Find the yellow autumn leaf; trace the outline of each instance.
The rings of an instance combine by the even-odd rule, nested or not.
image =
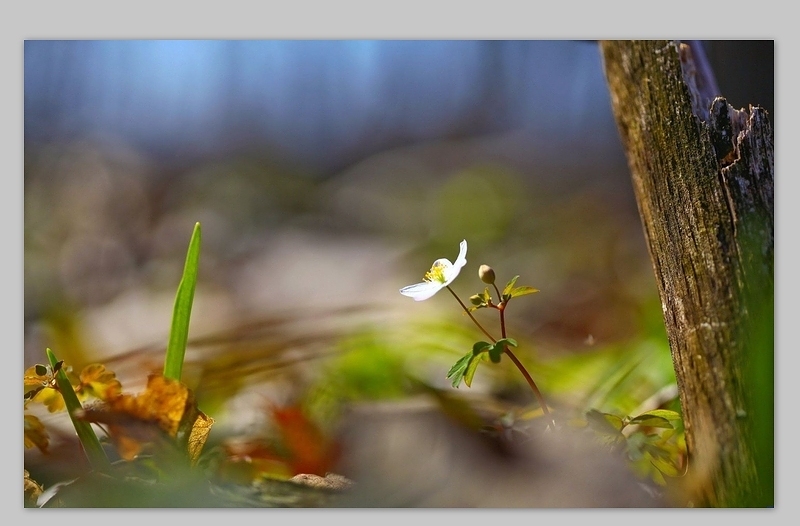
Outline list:
[[[188,440],[188,451],[190,459],[193,465],[197,461],[203,448],[214,421],[214,419],[199,411],[198,414],[192,425]]]
[[[186,430],[188,439],[188,452],[193,461],[197,458],[205,442],[213,420],[197,410],[193,392],[180,382],[155,374],[149,376],[145,390],[137,395],[121,394],[113,387],[107,390],[104,406],[90,408],[82,412],[80,418],[87,421],[106,425],[121,457],[130,461],[139,454],[145,445],[154,443],[164,439],[164,435],[174,439],[178,437],[179,430]]]
[[[121,391],[121,384],[116,378],[115,373],[109,370],[103,364],[95,363],[87,366],[80,372],[80,387],[76,390],[99,399],[104,400],[110,396],[114,396]]]
[[[35,446],[44,453],[47,453],[47,449],[49,444],[49,435],[39,418],[33,415],[26,415],[24,417],[24,447],[27,449]]]
[[[66,407],[62,396],[60,392],[53,388],[45,388],[35,395],[31,401],[40,403],[46,406],[49,412],[53,413],[61,411]]]

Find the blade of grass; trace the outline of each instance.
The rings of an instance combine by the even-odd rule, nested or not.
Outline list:
[[[199,256],[201,241],[201,232],[200,223],[196,222],[188,249],[182,278],[178,287],[174,307],[170,335],[166,353],[163,376],[180,382],[188,336],[189,324],[197,279]]]
[[[58,370],[55,377],[59,390],[63,398],[68,413],[91,466],[95,471],[106,472],[110,469],[110,462],[90,424],[75,417],[76,412],[82,410],[82,406],[72,386],[63,370]],[[58,362],[54,354],[50,348],[46,348],[46,355],[54,371]]]

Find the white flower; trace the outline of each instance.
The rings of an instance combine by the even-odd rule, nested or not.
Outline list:
[[[425,274],[423,282],[401,288],[399,293],[412,298],[416,301],[423,301],[435,295],[438,291],[447,286],[457,277],[461,269],[466,264],[467,240],[461,240],[459,254],[454,264],[445,258],[437,259],[433,264],[430,270]]]

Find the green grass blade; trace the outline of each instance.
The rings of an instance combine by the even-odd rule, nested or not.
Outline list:
[[[183,275],[178,288],[175,301],[170,335],[166,353],[163,375],[168,378],[180,381],[187,342],[191,312],[197,280],[199,256],[201,241],[201,230],[199,221],[195,226],[188,248]]]
[[[104,472],[109,470],[110,466],[109,460],[90,424],[75,417],[75,412],[82,410],[82,406],[64,371],[60,369],[55,375],[57,385],[65,403],[66,408],[90,464],[94,470]],[[47,347],[46,353],[51,366],[55,371],[57,360],[51,349]]]

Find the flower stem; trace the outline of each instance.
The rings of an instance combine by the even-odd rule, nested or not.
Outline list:
[[[500,291],[495,283],[492,283],[492,285],[497,293],[497,296],[498,300],[502,302],[502,295]]]
[[[520,371],[533,391],[543,411],[543,413],[549,420],[548,425],[555,432],[555,422],[540,391],[528,371],[508,347],[504,345],[504,351]],[[466,306],[449,286],[447,288],[458,302],[466,313],[481,331],[494,343],[498,342],[474,317]],[[504,318],[504,310],[505,304],[501,303],[499,308],[502,338],[506,338],[506,330]],[[495,285],[498,295],[500,295],[499,291]]]
[[[474,317],[466,306],[454,292],[449,285],[446,287],[455,298],[461,306],[466,313],[482,332],[494,343],[498,342]]]
[[[502,296],[497,286],[493,282],[493,286],[498,294],[498,299],[500,300],[500,304],[496,307],[499,312],[502,338],[507,338],[505,325],[504,312],[506,303],[503,301]]]
[[[514,363],[523,375],[534,393],[543,411],[543,414],[549,419],[548,426],[550,426],[553,431],[555,431],[555,422],[553,417],[549,411],[546,403],[541,393],[530,375],[524,366],[507,346],[506,346],[504,351]]]

